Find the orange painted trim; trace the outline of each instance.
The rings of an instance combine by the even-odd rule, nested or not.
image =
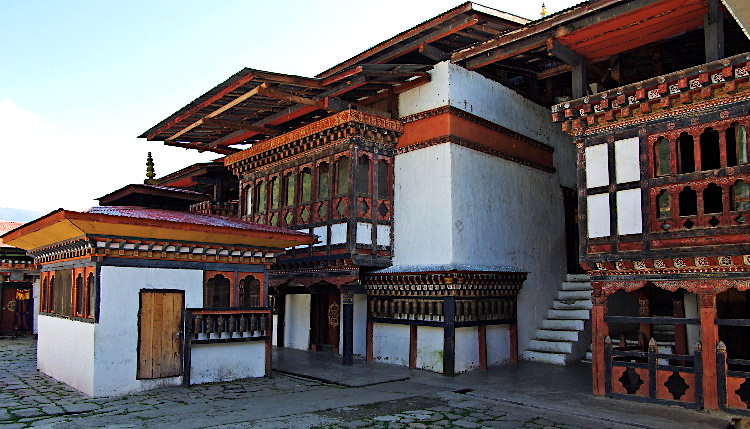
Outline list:
[[[397,150],[419,145],[431,140],[447,136],[448,141],[452,137],[472,142],[491,151],[500,153],[510,157],[520,159],[547,169],[553,169],[553,152],[541,144],[523,140],[517,136],[491,128],[480,118],[473,120],[466,118],[463,112],[460,117],[453,109],[445,109],[443,112],[406,123],[404,127],[404,133],[400,138],[396,147]]]

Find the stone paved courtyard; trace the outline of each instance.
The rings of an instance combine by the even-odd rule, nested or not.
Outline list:
[[[592,408],[581,402],[578,407],[561,403],[536,403],[521,394],[510,400],[494,394],[492,388],[475,382],[476,389],[454,389],[462,378],[447,379],[435,374],[418,371],[408,380],[358,387],[345,387],[277,373],[272,377],[206,385],[160,389],[143,393],[111,398],[90,398],[36,371],[35,340],[27,339],[0,340],[0,428],[46,427],[59,428],[107,427],[114,428],[167,427],[194,428],[210,427],[219,428],[427,428],[523,428],[536,429],[559,428],[724,428],[729,419],[725,414],[690,411],[672,407],[658,407],[597,398],[581,399],[592,403]],[[492,383],[489,371],[482,379],[490,386],[503,383]],[[511,387],[495,386],[506,393]]]

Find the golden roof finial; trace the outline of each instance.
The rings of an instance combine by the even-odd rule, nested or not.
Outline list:
[[[154,163],[153,158],[151,152],[148,152],[146,166],[147,166],[146,173],[147,178],[144,180],[144,184],[156,184],[155,175]]]
[[[548,13],[546,7],[543,1],[542,6],[542,7],[540,15],[542,18],[546,17]]]

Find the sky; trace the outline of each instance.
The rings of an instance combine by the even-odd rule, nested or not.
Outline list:
[[[97,204],[95,199],[130,183],[143,183],[147,151],[153,153],[157,178],[194,163],[219,158],[216,154],[163,146],[160,142],[147,142],[137,136],[244,67],[307,76],[312,76],[361,52],[378,43],[460,4],[454,0],[303,1],[175,0],[0,0],[0,161],[0,206],[46,213],[61,208],[80,211]],[[539,18],[541,1],[482,0],[481,4],[531,19]],[[549,14],[574,5],[578,1],[545,0]]]

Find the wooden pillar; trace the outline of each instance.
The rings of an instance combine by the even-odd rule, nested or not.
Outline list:
[[[373,362],[373,322],[368,320],[366,327],[366,362]]]
[[[687,344],[686,325],[682,324],[674,324],[675,346],[675,353],[685,355],[688,353]],[[676,318],[685,318],[683,291],[678,289],[673,295],[673,316]]]
[[[443,298],[443,305],[444,323],[443,327],[444,331],[443,364],[443,375],[450,376],[455,376],[455,314],[456,306],[455,297],[451,296]]]
[[[592,393],[596,396],[604,396],[606,392],[605,386],[606,382],[605,365],[605,340],[608,335],[608,327],[604,319],[606,312],[606,297],[600,296],[601,290],[594,289],[593,302],[591,313],[592,345]]]
[[[487,370],[487,358],[486,325],[478,325],[477,328],[478,337],[479,359],[479,366],[481,370]]]
[[[417,333],[418,325],[410,325],[410,337],[409,360],[409,368],[417,368],[416,360],[417,362]]]
[[[342,365],[347,366],[353,365],[353,294],[344,292],[346,293],[342,293],[342,310],[343,324],[342,328],[343,332],[343,342]]]
[[[284,347],[284,343],[285,339],[284,337],[285,325],[285,304],[286,294],[279,294],[276,296],[277,316],[277,347]]]
[[[518,341],[517,324],[515,320],[509,327],[509,346],[510,360],[512,364],[518,364]]]
[[[273,325],[272,312],[270,312],[266,315],[262,315],[262,317],[267,317],[266,325],[265,356],[265,377],[272,377],[272,347],[273,329]]]
[[[724,39],[723,16],[718,0],[707,0],[708,10],[704,20],[704,30],[705,52],[706,62],[709,62],[724,58]]]
[[[705,352],[702,356],[703,370],[703,390],[704,400],[703,407],[706,409],[718,409],[717,369],[716,352],[718,337],[718,330],[715,321],[717,312],[716,309],[716,293],[708,292],[710,293],[699,293],[699,312],[700,318],[701,340]]]
[[[639,306],[639,317],[651,317],[651,300],[647,293],[643,291],[637,291],[635,294],[638,300]],[[640,323],[639,326],[639,330],[645,340],[644,346],[648,347],[647,346],[648,342],[652,337],[652,325],[649,323]]]

